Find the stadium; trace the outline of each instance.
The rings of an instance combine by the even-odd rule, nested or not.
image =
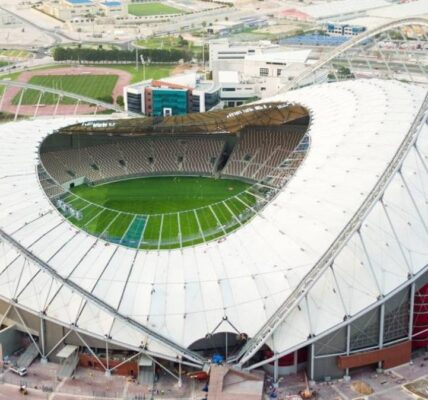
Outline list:
[[[74,369],[84,353],[89,366],[99,363],[108,375],[127,368],[143,378],[159,364],[180,380],[182,368],[204,370],[218,354],[231,366],[248,371],[263,368],[276,378],[305,368],[310,380],[348,376],[363,365],[386,369],[410,361],[413,351],[428,346],[428,210],[428,97],[426,87],[398,80],[371,78],[308,85],[290,90],[264,102],[200,114],[139,119],[105,115],[17,120],[0,125],[2,144],[0,151],[0,325],[17,325],[31,338],[30,349],[43,360],[63,358],[63,375]],[[113,360],[112,354],[122,354],[120,361]]]

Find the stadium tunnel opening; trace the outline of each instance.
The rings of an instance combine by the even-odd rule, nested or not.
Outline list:
[[[240,333],[228,331],[219,331],[221,332],[209,333],[203,338],[199,339],[190,345],[188,348],[193,351],[200,354],[202,356],[207,359],[211,359],[216,356],[220,355],[226,362],[228,358],[232,357],[238,353],[248,340],[248,336],[244,333]]]
[[[129,247],[161,250],[188,246],[220,239],[244,224],[268,204],[287,183],[298,169],[310,146],[309,128],[311,115],[303,106],[286,103],[270,103],[178,117],[148,118],[85,122],[65,127],[46,137],[39,147],[39,179],[46,194],[59,211],[71,222],[89,233],[102,237],[108,241]],[[111,205],[110,192],[100,200],[83,196],[81,189],[88,186],[88,191],[105,191],[122,181],[161,177],[170,178],[170,186],[166,195],[131,193],[129,188],[123,190],[123,199],[133,198],[133,204],[145,201],[149,206],[123,209]],[[194,179],[195,185],[188,193],[190,207],[173,208],[171,204],[178,196],[176,182],[188,182],[186,178]],[[123,222],[125,229],[104,229],[110,225],[103,220],[107,218],[114,219],[117,213],[132,215]],[[163,208],[153,209],[150,204],[156,204],[171,203]],[[162,227],[170,232],[170,237],[160,231]],[[121,199],[115,197],[116,206]]]

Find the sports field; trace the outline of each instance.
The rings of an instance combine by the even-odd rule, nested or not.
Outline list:
[[[136,4],[129,4],[128,8],[128,12],[133,15],[138,16],[166,15],[169,14],[182,14],[183,12],[182,10],[160,3],[152,2],[154,3]]]
[[[118,80],[118,75],[95,75],[90,74],[86,75],[36,75],[30,78],[29,83],[74,93],[96,99],[105,100],[112,97],[113,90]],[[40,95],[40,91],[30,90],[26,90],[22,98],[22,105],[29,105],[37,104]],[[58,96],[46,92],[41,99],[41,104],[49,105],[56,104],[58,100]],[[75,100],[66,97],[62,99],[61,104],[74,104]],[[12,104],[18,104],[22,92],[18,92],[13,99]]]
[[[66,207],[62,207],[64,213],[71,222],[91,233],[110,241],[132,247],[151,249],[160,249],[175,248],[199,243],[219,237],[241,225],[253,215],[252,208],[256,202],[255,196],[249,191],[250,185],[239,180],[192,177],[149,177],[116,182],[93,187],[84,185],[75,188],[63,198]]]
[[[0,52],[0,57],[11,58],[20,58],[25,59],[31,56],[29,52],[25,50],[15,49],[1,49]]]

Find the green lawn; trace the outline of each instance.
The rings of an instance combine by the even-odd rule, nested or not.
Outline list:
[[[134,83],[143,80],[144,76],[143,66],[140,64],[138,70],[135,66],[135,62],[131,64],[88,64],[87,66],[93,67],[108,68],[116,69],[120,70],[125,71],[131,74],[131,83]],[[175,65],[169,64],[147,64],[145,67],[145,75],[146,79],[157,79],[170,76],[171,72]],[[57,66],[53,65],[48,66],[34,69],[31,71],[41,71],[49,69],[58,69],[70,67],[71,65],[62,64]],[[21,73],[19,72],[17,73],[9,74],[1,76],[1,79],[9,79],[14,80],[18,78]]]
[[[62,90],[96,99],[105,99],[111,96],[118,79],[118,75],[53,75],[49,76],[37,75],[31,78],[29,83],[46,87]],[[39,98],[40,92],[33,90],[25,90],[22,100],[22,105],[30,105],[37,104]],[[56,104],[58,97],[53,94],[47,93],[42,96],[41,104]],[[74,104],[75,100],[68,98],[63,98],[61,104]],[[13,104],[18,104],[21,95],[21,91],[13,98]]]
[[[90,97],[99,96],[111,96],[112,91],[117,81],[117,75],[93,75],[63,76],[60,75],[56,76],[34,76],[29,82],[48,87],[61,88],[64,90]],[[137,70],[134,64],[105,64],[99,65],[95,64],[87,66],[93,67],[110,68],[125,71],[131,74],[131,83],[136,83],[144,79],[158,79],[170,76],[172,69],[176,66],[169,64],[150,64],[145,66],[145,69],[141,64]],[[36,104],[39,96],[38,92],[27,90],[23,98],[23,104]],[[47,94],[42,99],[42,104],[56,104],[58,97]],[[22,74],[19,72],[0,76],[2,79],[11,80],[15,80]],[[60,66],[51,66],[34,69],[34,71],[42,71],[48,69],[61,69],[70,65],[62,65]],[[63,99],[62,104],[74,104],[73,99]],[[13,100],[13,104],[18,104],[20,93],[18,93]],[[0,96],[4,91],[4,87],[0,86]]]
[[[26,58],[30,57],[30,53],[29,52],[25,50],[15,49],[1,49],[0,52],[0,57],[15,58]]]
[[[152,2],[154,3],[133,4],[129,4],[128,8],[128,12],[133,15],[138,16],[166,15],[167,14],[180,14],[184,12],[179,9],[160,3]]]
[[[221,236],[237,227],[252,216],[250,209],[255,203],[255,197],[247,191],[251,185],[238,180],[191,177],[149,177],[116,182],[93,187],[84,185],[72,189],[72,194],[65,195],[64,200],[73,210],[82,211],[79,219],[67,215],[71,222],[93,234],[113,242],[146,249],[171,248],[195,244]]]
[[[165,50],[174,49],[202,49],[202,46],[196,46],[190,41],[182,39],[178,36],[173,36],[170,35],[166,36],[152,37],[136,41],[137,45],[145,48],[156,49],[167,49]]]

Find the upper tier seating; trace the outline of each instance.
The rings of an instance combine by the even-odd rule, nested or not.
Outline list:
[[[290,164],[286,161],[291,157],[296,157],[292,154],[302,139],[307,127],[299,126],[285,126],[265,127],[255,127],[244,130],[241,135],[237,144],[223,171],[224,175],[238,176],[254,180],[261,181],[266,179],[275,181],[285,176],[290,169]]]
[[[173,173],[182,172],[198,174],[213,174],[215,166],[224,146],[224,140],[217,137],[175,139],[166,137],[157,138],[139,138],[111,144],[96,145],[78,149],[71,149],[45,152],[41,154],[42,163],[56,181],[61,184],[80,177],[85,177],[92,182],[104,181],[124,176]]]
[[[42,152],[41,157],[44,166],[51,176],[61,184],[83,177],[94,183],[129,176],[184,173],[210,175],[217,173],[217,167],[227,140],[219,136],[207,135],[205,136],[171,137],[161,136],[142,137],[122,139],[114,143],[95,145],[79,148]],[[281,187],[294,172],[300,163],[309,144],[308,138],[304,136],[306,127],[302,126],[284,125],[285,126],[251,127],[242,131],[222,171],[218,171],[223,175],[241,177],[256,181],[262,181]]]

